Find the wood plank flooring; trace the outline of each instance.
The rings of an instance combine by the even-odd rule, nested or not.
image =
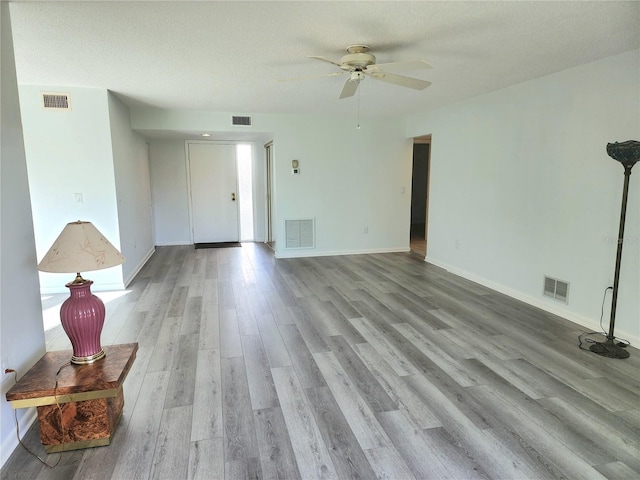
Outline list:
[[[65,453],[58,467],[48,469],[19,447],[1,471],[2,479],[224,479],[246,478],[317,479],[407,479],[640,478],[640,351],[632,348],[629,360],[609,360],[579,349],[577,339],[582,327],[450,274],[407,253],[275,260],[266,245],[247,243],[240,248],[198,249],[184,246],[159,248],[124,295],[109,297],[103,345],[138,341],[141,349],[124,386],[125,409],[111,446]],[[66,337],[59,326],[46,333],[48,350],[70,348]],[[26,434],[26,443],[53,464],[60,454],[45,455],[36,425]],[[45,301],[53,311],[63,296]]]

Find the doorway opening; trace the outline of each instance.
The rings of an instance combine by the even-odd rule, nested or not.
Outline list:
[[[187,141],[187,157],[188,189],[192,243],[226,243],[244,241],[255,241],[255,220],[254,205],[256,196],[254,190],[254,149],[251,143],[227,142]]]
[[[411,215],[410,240],[410,247],[411,251],[425,258],[427,253],[428,211],[429,178],[430,164],[431,135],[420,136],[414,138],[413,153],[412,180]]]
[[[238,176],[239,202],[240,232],[240,241],[254,241],[254,222],[253,199],[252,162],[252,148],[251,144],[238,144],[236,148],[236,152]]]

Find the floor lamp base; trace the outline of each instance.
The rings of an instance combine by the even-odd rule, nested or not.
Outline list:
[[[621,347],[614,343],[613,339],[607,337],[607,340],[603,342],[599,342],[595,343],[590,346],[590,351],[599,355],[611,358],[619,359],[623,359],[627,358],[631,355],[625,348]]]

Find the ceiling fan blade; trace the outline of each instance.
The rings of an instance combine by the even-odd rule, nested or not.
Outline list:
[[[324,57],[318,56],[309,56],[306,58],[311,58],[323,61],[329,63],[330,63],[339,67],[341,66],[341,64],[333,61]]]
[[[325,74],[313,75],[298,77],[282,79],[277,80],[280,82],[294,81],[311,79],[328,77],[339,76],[340,76],[345,74],[349,72],[339,71],[341,72],[334,72]]]
[[[414,61],[396,62],[391,63],[377,64],[372,65],[366,68],[366,71],[371,72],[380,72],[383,70],[405,70],[424,69],[428,69],[433,68],[429,63],[423,60],[418,60]]]
[[[342,90],[341,95],[340,93],[339,99],[347,98],[352,96],[355,94],[358,87],[359,81],[357,80],[353,80],[350,78],[348,78],[345,83]]]
[[[378,72],[370,73],[367,71],[363,72],[372,77],[385,82],[393,84],[418,90],[422,90],[429,86],[432,83],[427,81],[384,72]]]

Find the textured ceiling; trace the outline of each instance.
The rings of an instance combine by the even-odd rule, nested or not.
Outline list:
[[[114,90],[127,104],[244,113],[344,113],[354,108],[359,97],[337,100],[346,77],[342,76],[280,82],[291,77],[320,75],[338,70],[335,66],[305,57],[319,55],[338,60],[349,44],[369,44],[379,63],[423,59],[432,64],[434,69],[399,73],[432,81],[432,86],[420,92],[366,78],[359,91],[362,114],[371,116],[423,111],[635,48],[640,47],[640,2],[525,2],[376,1],[220,2],[214,1],[48,2],[10,2],[19,84],[98,87]]]

